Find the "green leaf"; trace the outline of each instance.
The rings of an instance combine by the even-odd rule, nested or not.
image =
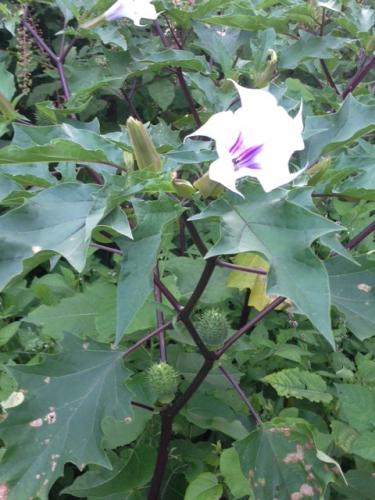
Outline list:
[[[340,49],[351,41],[345,38],[340,38],[329,35],[323,36],[317,36],[301,31],[299,40],[281,51],[279,63],[281,68],[294,69],[303,61],[316,58],[323,59],[331,58],[335,56],[334,50]]]
[[[268,383],[275,389],[279,396],[292,397],[300,399],[304,398],[314,402],[319,402],[328,403],[332,400],[332,396],[327,391],[327,386],[325,381],[317,374],[302,370],[298,368],[291,369],[285,369],[268,375],[261,380]]]
[[[14,75],[8,71],[7,71],[5,63],[1,61],[0,66],[0,93],[9,101],[12,99],[15,93],[16,89],[14,81]],[[1,114],[1,107],[0,112]]]
[[[345,421],[350,424],[351,427],[360,432],[375,430],[375,425],[372,417],[375,413],[375,389],[366,387],[356,384],[336,384],[337,393],[340,404],[340,417]]]
[[[12,367],[11,372],[26,395],[24,403],[9,412],[8,418],[0,425],[0,435],[6,444],[7,449],[2,464],[0,475],[1,481],[8,483],[10,490],[7,500],[16,500],[37,496],[45,500],[52,484],[63,472],[64,464],[68,462],[74,463],[81,469],[89,463],[111,468],[111,464],[101,447],[101,434],[100,427],[103,416],[112,416],[120,420],[133,415],[130,404],[132,395],[123,383],[132,373],[123,366],[122,352],[115,351],[94,343],[83,344],[71,336],[67,336],[63,343],[63,353],[48,356],[42,365]]]
[[[354,334],[361,340],[374,336],[375,332],[375,319],[373,314],[375,303],[375,262],[368,259],[364,256],[357,258],[359,266],[348,262],[340,257],[336,257],[328,261],[326,266],[329,276],[332,302],[345,316],[347,325]]]
[[[222,497],[223,489],[222,485],[218,483],[217,477],[213,473],[205,472],[201,474],[189,484],[184,497],[184,500],[218,500]]]
[[[287,20],[277,16],[254,15],[253,13],[249,13],[248,15],[242,14],[215,16],[202,19],[202,23],[220,25],[252,31],[260,31],[270,27],[272,27],[277,31],[283,33],[287,32],[288,28]]]
[[[327,483],[333,479],[333,474],[325,471],[324,466],[316,457],[316,450],[306,423],[296,425],[293,420],[275,419],[254,431],[241,441],[234,444],[238,453],[244,475],[250,479],[254,491],[254,495],[257,500],[268,500],[275,498],[282,500],[288,500],[296,498],[312,498],[317,500],[321,497]]]
[[[91,232],[103,217],[106,209],[106,201],[105,194],[98,185],[66,183],[42,191],[26,201],[24,205],[11,211],[0,217],[0,246],[1,250],[0,265],[0,283],[2,287],[13,277],[22,272],[22,262],[41,252],[52,251],[64,256],[76,270],[82,271],[85,264],[90,242]]]
[[[338,230],[338,226],[305,208],[286,199],[287,192],[279,189],[267,194],[258,186],[252,183],[244,183],[241,188],[246,198],[241,198],[237,195],[227,194],[219,200],[213,202],[200,214],[191,218],[191,220],[199,220],[214,217],[221,217],[221,235],[219,240],[209,251],[206,257],[250,251],[260,252],[268,259],[271,269],[268,278],[267,294],[285,296],[293,301],[300,312],[304,313],[332,345],[334,344],[330,323],[330,299],[327,273],[322,263],[310,248],[311,243],[320,236]],[[291,275],[299,278],[291,280]]]
[[[241,465],[239,459],[236,449],[232,447],[223,451],[220,457],[220,471],[234,498],[240,498],[250,496],[250,486],[241,469]]]
[[[115,454],[111,454],[112,462],[112,470],[90,470],[75,480],[73,484],[64,490],[64,493],[79,497],[95,499],[113,498],[117,495],[122,495],[118,498],[126,499],[125,494],[138,491],[151,479],[153,470],[156,452],[155,448],[145,444],[132,449],[126,449],[120,453],[119,457]]]
[[[115,310],[113,306],[115,302],[116,292],[116,287],[108,283],[103,283],[97,282],[86,287],[84,293],[76,293],[74,296],[62,299],[57,305],[50,306],[42,305],[33,310],[24,320],[42,327],[42,335],[56,339],[61,339],[66,331],[83,338],[90,337],[102,342],[109,342],[113,340],[115,331],[106,329],[102,326],[104,319],[107,325],[114,325]],[[98,323],[101,327],[98,332]]]
[[[163,111],[167,110],[172,103],[175,97],[175,86],[168,80],[162,79],[164,80],[157,80],[152,83],[148,86],[148,91],[153,99]]]
[[[319,155],[333,150],[339,146],[343,146],[357,139],[361,136],[375,129],[374,119],[375,105],[367,105],[362,103],[349,94],[337,113],[327,114],[319,116],[307,116],[305,123],[304,135],[307,139],[305,143],[305,149],[302,155],[304,160],[311,163],[318,159]]]
[[[204,429],[213,429],[221,432],[235,439],[241,439],[246,436],[248,432],[247,423],[245,419],[242,421],[240,417],[235,413],[233,409],[221,400],[213,396],[207,395],[196,394],[187,404],[182,413],[188,421]]]
[[[117,295],[117,316],[116,343],[120,341],[126,329],[130,325],[138,311],[143,306],[153,289],[153,273],[156,263],[157,256],[162,239],[162,235],[165,225],[178,217],[182,209],[168,198],[156,201],[133,200],[133,205],[137,219],[137,227],[134,233],[134,241],[130,242],[125,239],[115,240],[124,254],[124,258],[121,264]]]

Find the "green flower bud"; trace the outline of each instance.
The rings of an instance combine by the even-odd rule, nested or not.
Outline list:
[[[172,179],[172,183],[176,193],[181,197],[186,198],[191,198],[196,191],[196,190],[190,182],[186,180],[177,178]]]
[[[217,309],[208,309],[201,314],[197,322],[197,330],[209,350],[216,350],[222,347],[228,335],[229,324],[224,313],[223,313]]]
[[[209,197],[213,198],[217,198],[221,194],[224,189],[224,187],[217,182],[213,181],[209,178],[208,174],[207,172],[196,181],[194,183],[194,187],[199,190],[201,196],[205,199]]]
[[[157,172],[161,170],[161,159],[147,131],[142,122],[141,122],[131,117],[127,119],[127,129],[133,148],[134,155],[136,159],[138,168],[139,170],[148,169]]]
[[[93,19],[87,21],[80,25],[81,28],[86,29],[92,29],[97,27],[106,22],[106,18],[105,14],[103,14]]]
[[[262,88],[266,86],[272,79],[274,75],[277,64],[278,59],[277,54],[272,48],[267,51],[267,62],[265,70],[260,73],[255,77],[254,84],[256,88]]]
[[[176,370],[166,362],[162,362],[157,364],[153,364],[149,369],[147,373],[147,377],[150,388],[155,395],[158,401],[162,404],[168,404],[173,400],[178,387],[180,376]]]

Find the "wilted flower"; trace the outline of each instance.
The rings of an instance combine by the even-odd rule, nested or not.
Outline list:
[[[118,0],[100,16],[82,25],[83,28],[92,28],[104,21],[112,21],[126,17],[133,20],[134,24],[141,26],[140,21],[142,18],[147,19],[156,19],[158,15],[154,6],[151,2],[151,0]]]
[[[302,117],[302,105],[295,118],[290,117],[284,108],[278,105],[276,98],[266,90],[260,89],[248,89],[234,83],[241,98],[241,106],[236,112],[228,111],[216,113],[201,127],[189,136],[206,136],[215,140],[218,157],[209,167],[209,177],[234,192],[241,194],[236,187],[236,181],[242,177],[249,176],[257,178],[265,191],[268,192],[293,180],[303,169],[295,173],[290,173],[288,164],[293,152],[304,149],[304,143],[302,137],[303,126]]]

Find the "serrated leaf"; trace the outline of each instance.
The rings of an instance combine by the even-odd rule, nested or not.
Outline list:
[[[327,262],[326,266],[329,276],[332,302],[345,316],[347,324],[351,331],[361,340],[371,337],[375,334],[375,319],[373,314],[375,303],[375,262],[367,259],[365,255],[356,259],[359,266],[346,261],[340,257],[336,257]]]
[[[112,498],[119,494],[121,496],[116,498],[127,499],[126,494],[130,494],[139,490],[150,480],[153,470],[156,452],[155,448],[145,444],[132,449],[125,449],[119,456],[111,454],[113,470],[90,470],[75,480],[72,485],[65,489],[64,493],[73,495],[77,497],[96,499]]]
[[[134,241],[130,242],[122,238],[115,241],[124,253],[124,257],[121,266],[117,290],[117,314],[116,343],[120,341],[126,329],[131,323],[139,310],[144,304],[153,289],[153,273],[156,263],[157,256],[162,239],[163,228],[171,221],[177,218],[183,209],[170,200],[166,198],[162,200],[154,201],[133,200],[133,205],[137,219],[137,228],[134,232]]]
[[[299,40],[282,50],[280,54],[280,67],[290,69],[294,69],[302,62],[309,59],[314,58],[324,59],[331,58],[335,55],[333,51],[344,47],[350,40],[329,35],[323,36],[316,36],[309,33],[301,32]]]
[[[207,472],[202,473],[195,479],[190,483],[185,493],[184,500],[218,500],[222,497],[223,489],[222,485],[220,485],[217,478],[214,474]]]
[[[244,477],[239,460],[238,454],[235,448],[231,447],[223,451],[220,457],[220,471],[225,480],[225,481],[234,497],[239,498],[250,495],[250,486],[248,480]]]
[[[328,114],[319,116],[306,116],[304,134],[307,139],[305,143],[305,149],[302,154],[303,160],[311,164],[323,153],[326,153],[346,144],[375,129],[374,119],[375,105],[365,105],[349,94],[337,113]]]
[[[36,308],[23,319],[27,322],[34,323],[42,328],[42,335],[56,339],[61,339],[66,331],[83,338],[90,337],[102,342],[108,342],[113,340],[114,336],[114,330],[108,330],[104,334],[103,327],[99,333],[97,329],[97,322],[105,318],[107,324],[114,324],[114,320],[115,310],[113,306],[115,302],[116,292],[116,287],[108,283],[102,283],[98,282],[86,287],[84,293],[77,293],[71,297],[63,298],[58,304],[49,306],[43,305]]]
[[[254,431],[241,441],[234,444],[238,453],[244,475],[250,479],[254,491],[255,499],[260,500],[268,500],[275,498],[282,500],[289,500],[295,498],[310,498],[317,500],[321,497],[327,483],[333,479],[333,475],[324,469],[324,465],[316,457],[316,450],[306,423],[297,425],[293,419],[275,419]],[[304,422],[300,420],[296,422]]]
[[[0,265],[0,282],[2,287],[13,277],[22,272],[24,260],[30,258],[43,251],[53,251],[65,257],[78,271],[82,271],[86,260],[92,231],[105,214],[106,206],[106,198],[100,187],[88,184],[66,183],[42,191],[26,201],[23,206],[10,211],[0,217],[0,246],[1,250]]]
[[[330,322],[330,299],[327,273],[322,263],[309,247],[317,237],[340,229],[336,224],[287,199],[287,192],[279,189],[267,194],[258,186],[252,183],[244,183],[241,188],[245,198],[226,193],[223,198],[212,203],[200,214],[190,219],[195,220],[217,217],[221,219],[221,237],[209,251],[206,257],[250,251],[260,252],[267,258],[271,266],[268,278],[268,294],[285,296],[294,302],[300,312],[304,313],[326,338],[330,343],[334,345]],[[298,276],[298,280],[290,278]]]
[[[130,404],[132,395],[124,383],[132,373],[124,367],[121,352],[111,350],[95,343],[84,344],[70,335],[64,339],[62,353],[46,356],[45,362],[41,365],[12,367],[11,371],[26,396],[23,404],[9,412],[8,418],[0,425],[0,435],[6,444],[7,449],[2,464],[0,475],[1,482],[9,486],[8,500],[18,500],[32,496],[37,496],[46,500],[51,485],[63,473],[64,463],[72,462],[82,469],[88,463],[110,468],[111,464],[101,447],[101,434],[100,427],[103,416],[112,416],[118,420],[133,415]]]
[[[373,388],[365,387],[358,384],[336,384],[337,393],[340,404],[340,418],[350,424],[351,427],[360,432],[369,431],[374,431],[375,427],[372,416],[375,414],[375,389]]]
[[[304,398],[314,402],[318,402],[329,403],[332,399],[332,395],[327,392],[327,386],[322,377],[315,373],[311,373],[297,368],[285,369],[265,376],[262,380],[272,385],[272,386],[280,396],[293,397],[300,399]]]

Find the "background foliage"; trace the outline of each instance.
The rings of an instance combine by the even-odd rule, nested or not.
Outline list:
[[[375,288],[374,231],[375,189],[374,8],[367,1],[232,0],[154,1],[160,18],[139,28],[126,19],[87,30],[79,26],[112,5],[110,0],[37,0],[28,2],[0,2],[0,362],[1,440],[0,497],[16,500],[76,497],[107,500],[154,498],[158,481],[162,499],[364,499],[372,499],[375,486],[375,325],[374,320]],[[223,193],[201,180],[194,187],[177,181],[197,181],[216,155],[208,141],[182,139],[214,113],[238,104],[229,77],[248,87],[268,87],[292,115],[303,99],[306,149],[292,159],[294,167],[310,166],[295,184],[266,193],[254,181],[242,181],[243,200],[235,194]],[[162,171],[136,168],[126,122],[130,115],[145,123],[162,160]],[[175,403],[161,407],[146,377],[147,368],[164,357],[182,375]],[[199,316],[211,307],[223,311],[237,342],[226,344],[213,355],[200,339]],[[168,455],[166,474],[154,464]]]

